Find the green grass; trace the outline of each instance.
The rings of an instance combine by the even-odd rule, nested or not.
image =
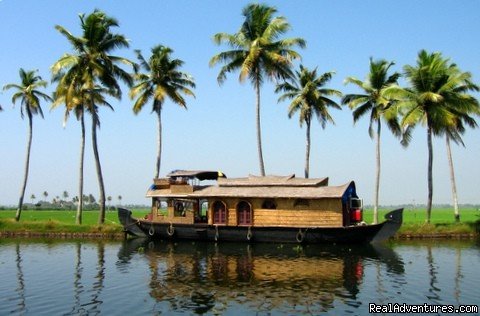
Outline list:
[[[431,224],[448,224],[455,223],[454,216],[454,212],[453,208],[433,208],[431,215]],[[417,209],[405,208],[403,214],[403,222],[410,224],[422,224],[426,222],[426,209]],[[480,211],[475,208],[466,208],[459,210],[460,214],[461,222],[474,222],[480,219]],[[370,224],[373,220],[373,209],[366,209],[364,212],[364,221]],[[379,221],[382,221],[385,214],[392,210],[393,209],[379,209]]]
[[[408,208],[404,209],[402,226],[399,231],[399,235],[412,236],[440,234],[448,235],[469,234],[480,234],[480,211],[475,208],[468,208],[460,209],[460,223],[455,222],[453,207],[451,208],[432,208],[431,219],[430,225],[426,223],[426,209],[414,209]],[[373,210],[369,209],[364,211],[364,221],[370,224],[373,220]],[[382,221],[385,214],[391,210],[379,209],[379,221]]]
[[[105,225],[97,225],[98,221],[99,211],[84,211],[82,218],[82,225],[75,225],[75,219],[76,211],[70,210],[26,210],[22,211],[20,221],[16,222],[14,219],[16,211],[12,210],[0,210],[0,231],[19,232],[54,233],[60,233],[64,232],[73,233],[118,233],[122,232],[122,228],[119,223],[116,211],[106,211]],[[150,211],[147,210],[133,210],[134,217],[142,217]]]

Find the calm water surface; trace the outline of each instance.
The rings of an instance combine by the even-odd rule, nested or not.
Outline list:
[[[383,304],[393,303],[426,304],[480,304],[480,243],[476,241],[401,242],[379,246],[321,246],[222,244],[149,242],[144,240],[132,240],[125,242],[108,242],[0,239],[0,315],[155,315],[160,314],[283,315],[347,315],[367,315],[370,303]]]

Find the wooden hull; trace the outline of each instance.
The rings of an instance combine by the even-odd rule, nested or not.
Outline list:
[[[312,228],[282,227],[229,226],[201,224],[177,224],[161,223],[140,219],[133,218],[129,210],[118,208],[119,221],[124,225],[124,232],[134,236],[145,236],[152,239],[173,240],[194,240],[199,241],[222,242],[279,243],[304,243],[308,244],[331,243],[358,243],[381,242],[393,236],[401,226],[403,209],[394,210],[385,216],[386,221],[379,224],[342,227],[316,227]]]

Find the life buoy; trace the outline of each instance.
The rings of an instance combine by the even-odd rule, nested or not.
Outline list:
[[[296,238],[297,242],[299,243],[303,242],[305,236],[305,232],[302,232],[302,231],[300,228],[296,236]]]
[[[155,230],[153,226],[154,225],[152,225],[149,230],[148,232],[150,236],[153,236],[155,232]]]
[[[167,235],[171,237],[172,236],[174,235],[175,231],[175,230],[172,223],[171,222],[170,226],[167,227]]]
[[[251,229],[251,225],[250,227],[249,225],[246,237],[249,242],[253,236]]]

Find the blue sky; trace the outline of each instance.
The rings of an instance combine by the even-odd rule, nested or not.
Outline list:
[[[134,59],[133,49],[141,49],[146,57],[153,45],[162,44],[172,47],[175,57],[186,61],[183,69],[194,77],[197,85],[196,98],[189,98],[187,111],[167,101],[163,110],[164,136],[162,176],[174,169],[204,169],[221,170],[232,178],[259,173],[256,147],[254,113],[255,94],[251,85],[238,83],[238,73],[229,74],[224,85],[218,86],[216,79],[219,68],[209,68],[208,61],[215,54],[228,48],[213,44],[212,37],[217,32],[236,33],[242,21],[241,10],[249,1],[192,0],[138,1],[100,0],[96,1],[12,0],[2,0],[0,4],[0,86],[18,81],[18,69],[38,69],[41,76],[50,82],[50,66],[63,54],[71,51],[69,44],[53,27],[58,23],[79,36],[79,13],[89,13],[97,8],[118,19],[121,26],[114,31],[125,35],[130,41],[131,49],[116,51],[120,55]],[[303,64],[320,72],[333,71],[337,72],[329,86],[345,93],[360,92],[352,86],[343,86],[343,80],[348,76],[365,79],[370,57],[395,61],[394,70],[401,71],[404,64],[414,64],[419,50],[439,51],[459,65],[462,70],[471,72],[475,81],[479,82],[480,43],[478,39],[480,3],[475,0],[453,1],[401,1],[395,0],[337,1],[267,1],[290,21],[292,28],[287,37],[302,36],[307,42],[307,48],[300,51]],[[101,109],[101,128],[98,135],[100,153],[107,195],[123,197],[123,203],[150,203],[144,196],[153,176],[156,151],[156,117],[150,114],[150,106],[137,116],[132,113],[132,104],[125,86],[122,101],[112,101],[115,111]],[[367,203],[372,203],[375,168],[375,147],[367,132],[367,118],[353,126],[351,110],[330,111],[336,123],[323,130],[316,123],[312,130],[311,177],[330,176],[330,184],[339,185],[355,179],[358,191]],[[62,129],[63,109],[50,110],[50,104],[44,103],[45,120],[35,116],[30,175],[26,192],[27,202],[32,193],[39,199],[45,190],[50,197],[61,196],[66,189],[72,197],[77,192],[80,131],[78,122],[73,118]],[[418,126],[411,144],[406,150],[384,128],[382,148],[381,204],[425,203],[427,196],[427,153],[425,128]],[[262,89],[262,121],[265,165],[267,174],[303,176],[305,148],[305,130],[300,128],[297,117],[287,119],[287,103],[278,103],[273,83],[265,83]],[[26,143],[27,121],[20,118],[19,104],[12,108],[10,91],[1,91],[0,102],[4,109],[0,114],[0,206],[17,204],[23,173]],[[466,148],[454,146],[453,152],[460,203],[479,203],[479,180],[480,130],[468,130],[464,138]],[[436,139],[434,143],[434,203],[451,203],[451,192],[444,139]],[[87,127],[85,179],[85,193],[99,196],[90,140],[90,131]]]

